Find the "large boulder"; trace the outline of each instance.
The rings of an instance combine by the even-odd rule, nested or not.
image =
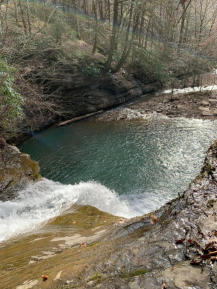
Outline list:
[[[39,171],[40,171],[38,164],[29,157],[29,155],[21,153],[17,147],[7,144],[1,137],[0,156],[0,200],[5,200],[15,197],[16,191],[20,189],[30,182],[38,180],[40,177]]]

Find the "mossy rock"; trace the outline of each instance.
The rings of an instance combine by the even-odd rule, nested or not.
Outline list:
[[[1,153],[0,158],[0,192],[4,198],[8,199],[13,197],[15,192],[19,190],[30,182],[39,180],[41,178],[40,173],[40,169],[37,162],[33,161],[29,156],[29,155],[21,153],[17,148],[13,146],[7,145]]]
[[[74,226],[75,228],[90,229],[101,226],[105,226],[114,222],[118,219],[118,218],[107,213],[101,211],[94,207],[86,205],[87,206],[78,206],[74,205],[71,210],[63,215],[57,217],[50,222],[49,225]]]
[[[122,272],[120,276],[122,278],[131,278],[137,276],[143,275],[147,273],[147,270],[145,269],[138,269],[138,270],[127,272]]]

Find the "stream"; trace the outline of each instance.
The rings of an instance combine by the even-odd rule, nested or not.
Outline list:
[[[172,119],[156,114],[147,120],[142,114],[141,118],[107,122],[102,122],[92,119],[79,122],[63,127],[54,127],[34,135],[31,139],[27,140],[20,148],[23,152],[30,154],[31,158],[38,161],[44,178],[37,183],[30,185],[20,192],[16,199],[5,202],[0,202],[0,241],[4,241],[20,233],[29,231],[61,213],[75,203],[84,205],[88,204],[115,215],[129,218],[153,211],[185,190],[193,179],[199,174],[207,150],[210,145],[217,137],[217,121],[208,121],[180,118]]]

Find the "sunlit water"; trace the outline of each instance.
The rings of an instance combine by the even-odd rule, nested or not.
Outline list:
[[[0,241],[5,240],[18,233],[33,229],[34,227],[51,218],[58,215],[74,203],[93,205],[100,209],[118,216],[131,217],[152,211],[176,196],[179,192],[183,192],[200,171],[208,147],[217,137],[217,122],[197,120],[177,119],[171,119],[155,116],[147,122],[142,119],[138,120],[109,122],[86,121],[74,123],[69,126],[58,128],[52,128],[38,134],[23,144],[22,151],[30,154],[32,158],[38,161],[41,168],[41,174],[46,178],[20,192],[16,200],[5,202],[0,202]]]

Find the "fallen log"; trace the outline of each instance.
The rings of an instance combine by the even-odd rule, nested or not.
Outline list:
[[[66,125],[76,121],[82,120],[87,118],[98,114],[103,112],[103,110],[101,110],[99,111],[83,115],[73,118],[69,120],[64,121],[60,123],[57,125],[58,127]]]

